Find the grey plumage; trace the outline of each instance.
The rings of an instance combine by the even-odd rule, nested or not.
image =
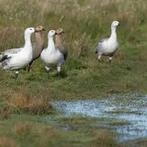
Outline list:
[[[62,37],[62,35],[64,32],[62,28],[60,28],[56,30],[55,41],[55,46],[58,50],[59,48],[59,51],[63,54],[64,58],[64,60],[66,60],[68,56],[68,50],[64,47]]]

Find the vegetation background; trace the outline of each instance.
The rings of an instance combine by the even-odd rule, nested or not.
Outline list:
[[[24,42],[23,33],[25,28],[31,26],[43,25],[47,30],[54,29],[61,27],[65,30],[64,38],[66,46],[69,51],[69,56],[62,73],[62,79],[55,76],[56,72],[54,70],[49,74],[45,71],[42,62],[39,60],[35,63],[31,72],[22,71],[17,80],[12,78],[13,73],[0,70],[0,88],[1,114],[2,120],[0,123],[1,132],[0,130],[0,145],[5,144],[10,147],[13,146],[37,146],[38,142],[33,137],[39,138],[44,147],[50,145],[55,145],[65,139],[68,135],[64,138],[59,132],[57,134],[54,128],[48,126],[46,127],[50,130],[45,133],[52,132],[49,137],[52,141],[51,142],[47,141],[47,137],[42,138],[42,133],[44,133],[46,126],[43,124],[35,123],[40,114],[47,114],[52,112],[52,107],[48,105],[48,100],[62,100],[94,98],[100,98],[114,94],[125,94],[132,93],[145,94],[147,90],[147,48],[147,0],[73,0],[4,0],[0,0],[0,51],[10,48],[22,46]],[[111,64],[109,64],[107,58],[104,58],[103,62],[99,63],[96,59],[95,50],[97,43],[100,38],[109,36],[110,32],[110,25],[113,20],[117,20],[120,21],[120,26],[118,29],[118,34],[120,45],[120,47]],[[32,122],[22,124],[23,120],[28,120]],[[9,131],[11,127],[15,127],[14,131]],[[35,130],[39,131],[36,133],[32,132]],[[21,118],[17,115],[21,113]],[[103,134],[108,134],[103,130]],[[96,137],[100,136],[96,132]],[[58,141],[53,138],[59,138]],[[45,37],[47,39],[47,31]],[[31,114],[39,114],[34,116]],[[32,129],[37,125],[36,129]],[[10,114],[12,118],[9,118]]]

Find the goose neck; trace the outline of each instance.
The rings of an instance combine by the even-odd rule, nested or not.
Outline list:
[[[56,35],[55,39],[56,45],[60,47],[61,45],[62,47],[62,37],[60,35]]]
[[[42,32],[35,32],[35,39],[36,43],[43,43],[43,41],[44,43],[43,36]]]
[[[42,32],[35,32],[35,38],[38,39],[42,39],[43,35]]]
[[[28,47],[32,46],[31,41],[31,34],[26,34],[26,32],[24,37],[25,39],[25,43],[24,48],[28,48]]]
[[[111,34],[110,39],[112,39],[116,40],[117,38],[116,27],[111,27]]]
[[[53,37],[49,37],[48,40],[48,48],[52,50],[55,50],[55,46]]]

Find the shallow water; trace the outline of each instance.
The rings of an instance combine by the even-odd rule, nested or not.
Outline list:
[[[86,100],[66,101],[57,101],[52,103],[54,108],[63,116],[67,118],[70,117],[74,117],[78,116],[85,117],[89,117],[97,119],[102,119],[105,121],[100,125],[103,127],[114,130],[115,131],[119,134],[118,137],[119,142],[126,141],[147,137],[147,97],[136,97],[131,98],[127,97],[117,98],[113,97],[114,98],[108,98],[104,100]]]

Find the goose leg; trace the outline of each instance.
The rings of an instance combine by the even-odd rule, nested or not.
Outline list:
[[[113,56],[109,57],[109,63],[113,62],[112,61],[112,57]]]
[[[99,53],[97,58],[99,62],[100,60],[101,62],[101,59],[102,55],[100,54]]]
[[[32,67],[33,61],[31,61],[28,66],[28,71],[29,73]]]
[[[57,71],[58,77],[60,75],[61,71],[61,65],[59,65],[61,64],[57,65]]]
[[[49,66],[45,66],[46,71],[49,72],[50,71],[50,67]]]
[[[49,74],[50,68],[49,66],[45,66],[45,68],[48,74],[48,78],[49,78]]]
[[[15,77],[13,78],[17,79],[18,77],[19,71],[15,71]]]

